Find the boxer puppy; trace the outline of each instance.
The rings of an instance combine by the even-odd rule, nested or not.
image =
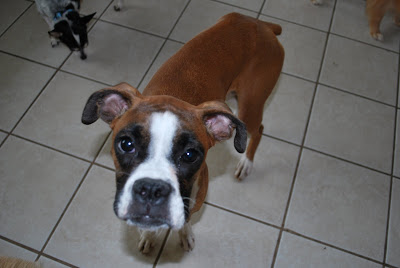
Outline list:
[[[208,170],[205,160],[208,150],[217,143],[228,139],[235,133],[234,146],[239,153],[246,152],[237,166],[235,174],[239,179],[244,179],[251,171],[254,155],[262,135],[262,117],[264,104],[276,84],[282,68],[284,57],[284,51],[276,36],[282,32],[280,26],[235,13],[231,13],[221,18],[216,25],[201,33],[186,44],[159,69],[142,93],[125,82],[91,94],[83,111],[82,120],[83,124],[92,124],[99,118],[108,123],[113,131],[112,142],[112,155],[116,169],[116,190],[114,210],[117,217],[143,230],[139,244],[139,249],[146,254],[154,244],[154,232],[161,228],[171,228],[179,231],[182,246],[186,251],[194,248],[194,237],[191,230],[190,219],[192,214],[200,209],[206,196],[208,185]],[[238,119],[224,102],[227,93],[234,93],[238,102]],[[246,151],[247,130],[250,136],[249,146]]]

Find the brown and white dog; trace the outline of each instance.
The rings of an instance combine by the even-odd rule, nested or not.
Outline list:
[[[251,138],[246,153],[240,162],[235,173],[239,179],[245,178],[250,172],[255,152],[261,138],[263,127],[261,123],[264,103],[275,86],[282,68],[284,57],[284,51],[276,36],[282,32],[280,26],[235,13],[231,13],[220,19],[216,25],[201,33],[186,44],[160,68],[141,94],[138,90],[125,83],[101,90],[92,94],[89,98],[83,112],[82,119],[83,124],[90,124],[100,118],[109,124],[113,131],[112,154],[116,169],[116,193],[114,205],[115,214],[130,225],[137,225],[142,231],[138,249],[144,253],[149,251],[154,241],[154,232],[161,228],[171,228],[179,231],[184,250],[191,250],[194,246],[194,239],[189,220],[192,214],[200,209],[206,196],[208,185],[208,170],[205,160],[208,150],[216,143],[230,138],[235,130],[234,146],[238,152],[243,153],[246,149],[247,137],[246,126]],[[224,101],[227,94],[233,92],[238,99],[238,118],[234,116]]]
[[[368,19],[369,26],[370,32],[371,37],[377,40],[382,41],[384,37],[380,31],[380,24],[384,16],[388,12],[394,13],[394,23],[400,27],[400,0],[366,0],[366,12]],[[322,4],[322,0],[311,0],[312,3],[316,5]]]

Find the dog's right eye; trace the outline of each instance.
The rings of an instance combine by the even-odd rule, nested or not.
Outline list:
[[[119,144],[120,149],[125,152],[128,153],[133,153],[135,151],[135,147],[134,143],[131,138],[127,137],[123,137],[125,138],[122,138]]]

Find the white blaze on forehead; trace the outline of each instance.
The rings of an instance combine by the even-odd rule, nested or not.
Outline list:
[[[170,158],[173,146],[173,142],[179,125],[179,121],[176,115],[168,111],[163,113],[156,113],[152,114],[149,120],[150,143],[148,149],[148,158],[134,170],[127,181],[121,194],[118,206],[118,215],[124,217],[128,211],[128,207],[132,201],[132,188],[135,182],[136,181],[143,178],[156,179],[160,179],[165,181],[171,185],[174,190],[171,194],[170,201],[170,210],[172,226],[178,226],[184,223],[183,203],[180,195],[178,179],[176,173],[173,163],[171,163]]]
[[[170,154],[173,146],[173,141],[178,125],[178,121],[177,117],[173,114],[169,112],[163,113],[156,113],[151,116],[150,127],[150,132],[151,138],[149,152],[151,158],[159,159],[163,159],[167,158]]]

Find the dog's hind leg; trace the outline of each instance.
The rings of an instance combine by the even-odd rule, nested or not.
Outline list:
[[[380,2],[382,2],[383,1],[368,0],[367,2],[366,9],[371,37],[377,40],[381,41],[383,40],[383,36],[379,29],[380,27],[381,20],[382,20],[385,14],[387,8],[385,4]]]
[[[254,103],[254,98],[252,102],[247,96],[242,96],[238,95],[238,116],[246,125],[247,131],[250,137],[250,139],[245,154],[243,155],[236,168],[235,175],[239,180],[245,179],[252,171],[253,165],[254,156],[262,136],[263,126],[261,123],[262,121],[262,117],[264,101],[259,99]]]
[[[114,6],[114,10],[116,11],[120,11],[123,5],[123,0],[116,0],[117,2]]]

